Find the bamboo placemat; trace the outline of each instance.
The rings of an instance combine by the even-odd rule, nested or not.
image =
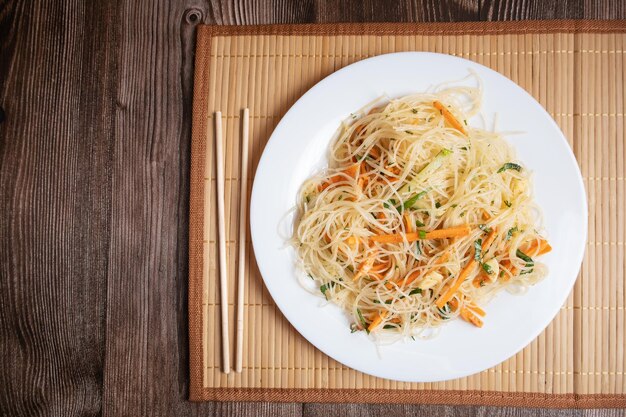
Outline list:
[[[625,162],[626,22],[581,21],[436,24],[358,24],[222,27],[201,26],[198,32],[193,117],[190,220],[190,396],[192,400],[250,400],[322,402],[386,402],[514,405],[552,407],[595,407],[626,406],[625,226]],[[395,51],[432,51],[460,56],[485,65],[509,77],[531,93],[557,121],[573,149],[582,171],[589,202],[589,234],[587,251],[575,289],[550,326],[524,350],[498,366],[469,377],[438,383],[401,383],[368,376],[348,368],[319,352],[296,332],[283,317],[265,289],[248,242],[248,267],[245,314],[246,320],[243,373],[220,373],[220,337],[216,250],[215,163],[213,152],[213,111],[223,111],[226,160],[226,207],[231,304],[235,299],[237,216],[239,197],[239,173],[240,109],[250,107],[250,185],[265,143],[282,116],[303,93],[328,74],[357,60]]]

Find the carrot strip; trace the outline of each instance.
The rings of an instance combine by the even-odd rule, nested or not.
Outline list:
[[[391,264],[388,260],[387,262],[376,264],[374,264],[370,270],[370,272],[374,272],[379,273],[383,272],[389,269],[391,265]]]
[[[381,154],[379,150],[378,150],[376,146],[374,146],[370,149],[369,154],[369,155],[376,159],[380,158]]]
[[[443,229],[439,229],[428,232],[421,231],[402,234],[375,235],[370,237],[371,242],[388,243],[401,243],[405,239],[409,242],[413,242],[422,239],[439,239],[466,236],[471,232],[471,228],[468,224],[463,226],[459,226]]]
[[[435,271],[440,268],[443,263],[447,262],[451,254],[451,250],[449,249],[441,255],[433,264],[431,268],[420,274],[420,271],[415,271],[404,278],[395,281],[396,285],[403,287],[410,284],[414,281],[421,276],[425,276],[430,273]],[[388,289],[392,289],[393,285],[391,283],[387,283],[386,286]]]
[[[387,316],[388,312],[386,309],[385,311],[379,312],[369,325],[368,328],[368,332],[372,332],[382,321],[386,316]]]
[[[514,276],[519,272],[518,268],[514,266],[510,260],[506,260],[501,263],[501,266],[507,270]],[[505,281],[507,281],[509,277],[506,276],[502,278]]]
[[[535,256],[539,256],[549,252],[553,249],[546,240],[540,239],[538,244],[535,240],[528,248],[524,249],[525,254],[526,252],[531,257]]]
[[[413,232],[412,223],[410,219],[410,216],[408,212],[405,212],[403,216],[405,227],[406,232],[411,233]]]
[[[474,325],[479,328],[483,326],[483,323],[481,319],[475,316],[472,312],[465,308],[461,308],[460,312],[459,312],[461,317],[466,321]]]
[[[484,281],[488,279],[488,278],[485,277],[485,274],[482,274],[482,273],[477,276],[476,276],[472,282],[473,286],[477,288],[479,288]]]
[[[486,315],[486,312],[479,307],[474,304],[469,304],[471,305],[466,306],[469,310],[483,317]]]
[[[318,186],[318,191],[320,192],[324,190],[333,184],[345,180],[345,175],[337,174],[332,176],[325,182],[319,185]],[[359,170],[361,163],[356,163],[340,172],[350,177],[355,177]]]
[[[471,226],[467,225],[460,226],[444,229],[440,229],[429,232],[426,233],[426,239],[438,239],[454,237],[460,237],[465,236],[471,233]]]
[[[468,134],[463,126],[442,103],[438,101],[433,101],[433,105],[436,109],[440,110],[442,114],[451,126],[466,136]]]
[[[540,239],[539,244],[535,241],[528,247],[524,249],[525,253],[532,257],[542,255],[551,251],[553,249],[546,240]],[[501,263],[502,267],[509,271],[511,275],[515,276],[519,273],[519,269],[509,260],[506,260]],[[510,277],[503,277],[504,282]]]
[[[442,294],[436,302],[437,307],[442,308],[454,295],[472,271],[478,262],[472,257],[472,258],[465,266],[461,271],[456,281],[446,292]],[[482,244],[482,253],[486,252],[495,239],[496,235],[496,230],[495,227]]]
[[[373,265],[375,258],[376,252],[374,252],[369,255],[359,266],[353,278],[353,282],[359,279],[360,277],[369,272],[369,271]]]

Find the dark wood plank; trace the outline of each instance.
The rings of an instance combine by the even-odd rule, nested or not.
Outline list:
[[[99,414],[101,409],[102,374],[104,358],[106,291],[110,222],[110,207],[113,103],[111,94],[115,71],[112,48],[115,10],[110,2],[95,3],[88,8],[82,1],[67,2],[63,5],[45,1],[31,2],[6,2],[0,6],[0,101],[5,113],[5,120],[0,126],[0,293],[0,414],[8,416]]]
[[[624,2],[492,1],[285,1],[161,1],[103,0],[98,2],[6,0],[0,3],[0,103],[6,116],[0,127],[0,254],[0,415],[151,415],[155,416],[230,415],[448,415],[557,416],[572,415],[571,411],[473,407],[243,403],[191,403],[186,400],[188,392],[187,291],[187,253],[189,156],[194,35],[197,23],[244,24],[350,21],[450,21],[454,20],[593,17],[624,18]],[[597,410],[573,413],[588,416],[618,416],[622,411]]]
[[[520,1],[500,0],[483,0],[481,3],[481,20],[530,20],[553,19],[581,19],[584,15],[584,5],[582,1],[573,0],[524,0]]]
[[[584,1],[574,0],[524,0],[520,1],[500,0],[482,0],[480,8],[481,20],[532,20],[555,19],[626,19],[626,2],[619,0],[588,0]]]
[[[403,405],[380,405],[346,404],[337,405],[329,404],[306,404],[304,408],[304,417],[360,417],[364,416],[373,417],[386,417],[390,416],[405,417],[429,417],[436,416],[440,417],[477,416],[504,417],[577,417],[582,415],[580,410],[528,409],[508,407],[475,407],[427,406]],[[605,413],[600,415],[608,417],[614,414]]]

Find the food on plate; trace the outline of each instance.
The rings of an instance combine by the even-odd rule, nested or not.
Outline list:
[[[431,93],[421,93],[375,103],[344,121],[330,147],[328,168],[307,180],[301,187],[297,203],[298,213],[292,240],[302,267],[322,296],[345,309],[352,318],[352,331],[363,330],[377,335],[426,336],[425,332],[458,317],[477,328],[489,320],[483,308],[490,298],[503,289],[522,290],[545,277],[548,269],[538,259],[552,249],[541,229],[541,212],[533,201],[531,174],[517,158],[511,145],[497,132],[469,126],[467,120],[479,112],[481,91],[472,87],[450,87]]]

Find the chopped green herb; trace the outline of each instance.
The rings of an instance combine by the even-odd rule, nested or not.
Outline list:
[[[396,326],[387,324],[388,325],[384,325],[383,328],[384,329],[392,329],[396,328]]]
[[[308,194],[306,197],[305,195],[305,199],[306,203],[309,203],[310,202],[310,198]]]
[[[446,320],[450,318],[446,316],[449,314],[450,314],[450,310],[449,303],[446,303],[443,308],[437,308],[438,311],[442,319]]]
[[[426,239],[426,232],[422,230],[420,230],[418,231],[419,235],[419,238],[422,239]]]
[[[354,272],[354,269],[352,265],[348,265],[346,268],[351,272]]]
[[[369,332],[366,320],[365,319],[360,310],[361,309],[357,309],[357,313],[362,326],[366,331],[369,335]]]
[[[423,227],[426,225],[419,220],[416,220],[416,226],[419,227]]]
[[[413,133],[413,132],[409,130],[405,130],[405,133],[412,135]]]
[[[330,282],[321,286],[320,285],[320,290],[325,297],[328,298],[326,292],[327,291],[335,286],[335,282]]]
[[[506,239],[507,241],[511,239],[513,234],[518,231],[518,227],[516,226],[512,228],[510,228],[507,232]]]
[[[453,209],[457,207],[458,205],[459,204],[455,204],[451,205],[451,209],[452,207]]]
[[[526,262],[526,267],[532,267],[534,266],[534,262],[533,259],[523,252],[521,250],[517,249],[516,254],[516,256]]]
[[[422,254],[421,247],[420,248],[420,243],[418,242],[416,242],[415,250],[416,256],[418,256]]]
[[[340,196],[339,194],[338,201],[341,201],[343,198],[343,194],[341,194]]]
[[[427,193],[427,191],[423,191],[419,193],[418,193],[410,198],[404,202],[402,206],[404,210],[411,208],[413,205]]]
[[[440,153],[442,156],[446,156],[452,153],[452,151],[448,149],[445,148],[441,150]]]
[[[416,288],[416,289],[411,290],[409,294],[409,295],[422,294],[422,290],[420,288]]]
[[[504,204],[508,207],[511,207],[512,203],[507,200],[504,200]]]
[[[492,229],[488,227],[484,224],[479,224],[479,226],[478,226],[480,230],[486,233],[490,233]]]
[[[474,243],[474,250],[475,248],[474,259],[478,262],[480,262],[481,258],[482,248],[482,239],[477,239]]]
[[[415,337],[413,336],[411,336],[411,338],[414,342],[415,341]]]
[[[501,279],[504,275],[504,271],[500,271],[499,276]]]
[[[307,274],[309,278],[314,279],[312,275],[310,273],[308,274]]]
[[[481,265],[483,270],[487,273],[487,274],[492,275],[494,272],[491,266],[486,263],[482,263]]]
[[[418,110],[414,108],[412,108],[411,111],[415,114],[419,113],[418,112]]]
[[[437,208],[437,209],[441,207],[441,203],[440,202],[436,202],[435,204],[435,208]]]
[[[499,173],[500,173],[505,171],[509,169],[512,169],[518,171],[518,172],[521,171],[522,167],[519,165],[515,163],[507,162],[496,172]]]
[[[464,124],[467,126],[468,125],[467,120],[464,119]]]
[[[459,149],[466,151],[468,150],[468,148],[464,146]]]

